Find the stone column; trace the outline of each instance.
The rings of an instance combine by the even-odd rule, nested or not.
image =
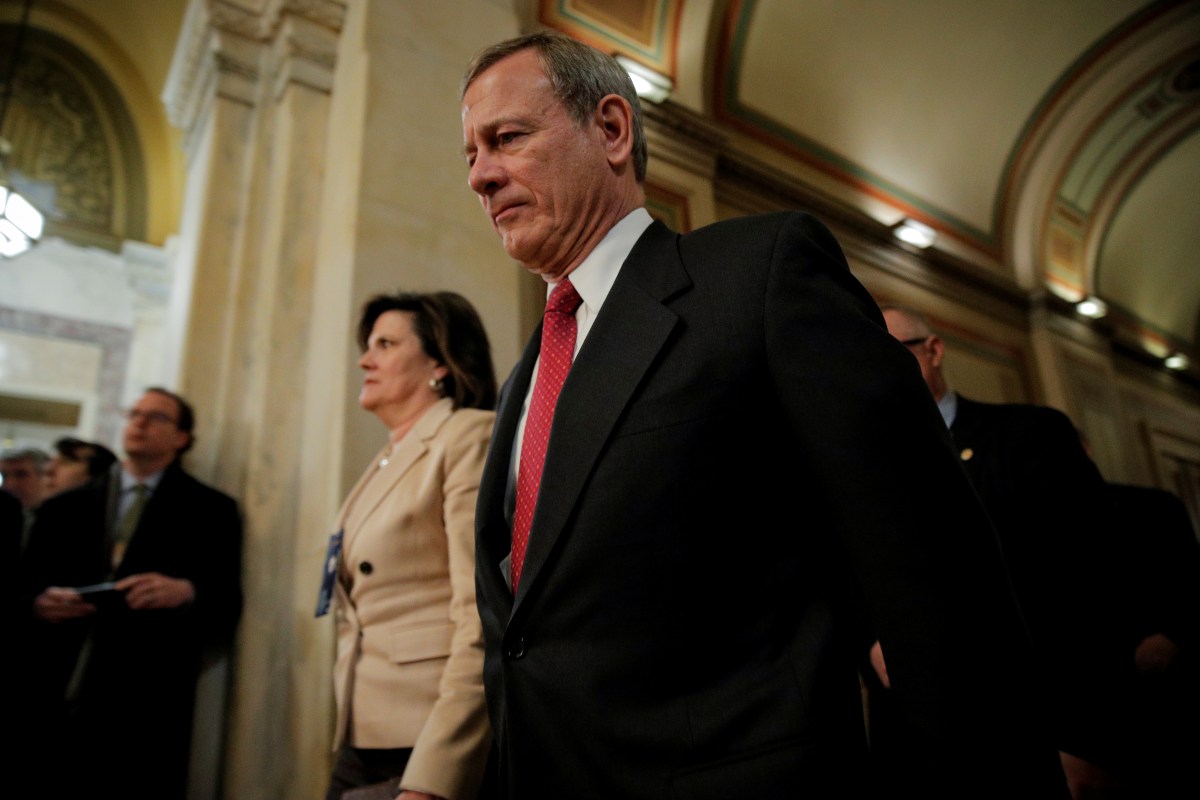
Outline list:
[[[222,726],[219,697],[226,665],[215,664],[203,681],[191,795],[195,797],[318,797],[328,774],[331,628],[311,622],[319,569],[300,557],[324,537],[341,488],[332,464],[307,461],[301,450],[311,423],[307,410],[317,252],[334,65],[346,6],[337,0],[192,0],[164,95],[172,121],[184,130],[188,161],[187,187],[177,253],[178,285],[172,304],[180,362],[178,385],[198,410],[198,441],[190,466],[201,477],[239,497],[245,521],[244,571],[246,605],[234,650],[228,721]],[[326,365],[340,383],[342,364]],[[224,747],[212,747],[224,727]],[[224,794],[215,784],[223,770]]]
[[[327,538],[343,496],[386,434],[378,420],[358,407],[353,329],[363,300],[378,291],[452,289],[476,303],[487,327],[499,376],[507,375],[525,340],[518,313],[522,272],[504,253],[466,184],[457,88],[465,64],[480,47],[520,31],[522,16],[513,4],[482,0],[445,3],[386,0],[191,0],[164,98],[174,123],[184,131],[188,161],[187,188],[175,262],[179,285],[171,303],[171,352],[180,352],[178,385],[197,405],[199,441],[190,459],[194,472],[239,497],[244,511],[246,608],[232,658],[230,703],[221,764],[196,748],[203,777],[223,774],[221,796],[235,800],[319,800],[331,768],[333,628],[330,618],[312,618]],[[202,697],[201,712],[211,726],[220,722]],[[192,797],[213,797],[217,790],[200,787]]]

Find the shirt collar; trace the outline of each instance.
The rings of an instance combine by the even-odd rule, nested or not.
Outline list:
[[[956,418],[958,402],[957,394],[952,390],[948,389],[937,404],[947,428],[951,428]]]
[[[139,479],[129,474],[125,469],[120,470],[121,482],[121,491],[124,493],[132,489],[140,483],[145,485],[151,494],[155,491],[163,476],[165,470],[161,470],[143,479]]]
[[[611,288],[623,263],[644,231],[654,221],[644,207],[639,207],[628,214],[607,232],[603,239],[569,275],[583,302],[581,308],[586,310],[588,317],[592,318],[599,310]],[[556,284],[547,286],[547,298]]]

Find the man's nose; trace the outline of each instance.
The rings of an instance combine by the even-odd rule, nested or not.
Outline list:
[[[504,172],[495,159],[483,152],[476,154],[474,161],[469,171],[468,182],[472,190],[480,196],[486,196],[492,194],[503,184]]]

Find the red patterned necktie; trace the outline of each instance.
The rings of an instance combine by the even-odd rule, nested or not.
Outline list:
[[[557,398],[572,363],[577,331],[575,313],[582,300],[568,278],[564,278],[552,291],[546,305],[539,356],[538,373],[529,406],[523,438],[518,474],[513,530],[511,563],[512,589],[516,592],[526,551]]]

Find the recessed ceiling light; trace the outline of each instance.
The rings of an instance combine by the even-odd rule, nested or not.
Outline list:
[[[1190,361],[1186,355],[1181,353],[1175,353],[1164,359],[1164,366],[1170,369],[1178,371],[1183,370],[1188,368]]]
[[[615,55],[616,60],[629,75],[639,98],[657,104],[662,102],[668,98],[673,88],[673,83],[671,79],[649,68],[638,62],[623,55]]]
[[[1078,313],[1088,318],[1097,319],[1104,317],[1108,312],[1107,304],[1102,300],[1094,296],[1090,296],[1076,304],[1075,308]]]
[[[893,232],[896,238],[922,249],[930,247],[935,241],[937,237],[936,231],[929,226],[909,218],[905,218],[893,227]]]

